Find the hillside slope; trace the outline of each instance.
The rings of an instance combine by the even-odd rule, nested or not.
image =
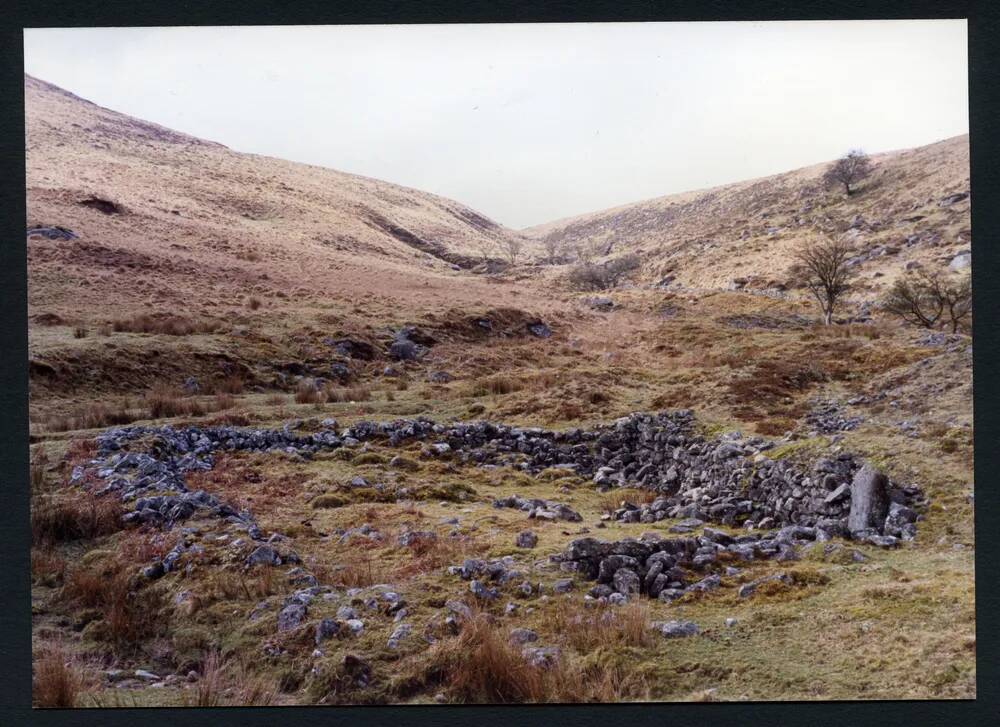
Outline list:
[[[437,270],[449,270],[449,263],[473,264],[497,243],[513,233],[459,202],[382,181],[313,166],[242,153],[99,107],[46,82],[25,76],[28,224],[69,226],[82,240],[157,256],[169,245],[171,260],[187,258],[210,274],[216,270],[239,275],[249,257],[265,259],[275,271],[312,256],[353,258],[358,255],[381,258],[390,263],[419,263]]]
[[[554,241],[568,251],[586,246],[605,256],[633,252],[642,255],[646,279],[655,283],[667,277],[683,285],[706,288],[734,287],[763,288],[784,286],[790,252],[803,237],[816,229],[849,236],[856,248],[860,274],[859,293],[876,293],[904,269],[945,264],[970,247],[969,151],[967,134],[922,147],[873,155],[874,172],[849,199],[839,190],[826,190],[820,181],[827,164],[820,164],[772,176],[699,191],[671,195],[536,226],[522,231],[533,239]]]
[[[206,374],[221,365],[245,371],[258,363],[269,369],[290,350],[307,357],[321,338],[336,335],[387,336],[398,325],[459,308],[473,313],[487,306],[547,307],[546,297],[519,294],[515,300],[501,284],[468,271],[513,233],[459,202],[390,183],[318,167],[242,153],[100,107],[48,83],[25,76],[29,306],[33,390],[40,385],[75,391],[85,380],[98,388],[146,387],[160,375]],[[180,318],[205,332],[187,336],[162,357],[163,346],[147,336],[124,335],[110,341],[84,335],[115,326],[124,333],[137,327],[120,321],[143,315]],[[35,227],[67,229],[69,233],[31,234]]]

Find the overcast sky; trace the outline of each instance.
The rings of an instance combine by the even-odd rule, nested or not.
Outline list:
[[[929,143],[968,131],[966,22],[930,21],[492,25],[37,29],[25,30],[25,71],[101,105],[244,151],[295,160],[383,179],[452,197],[515,229],[647,198],[775,173],[833,158],[854,147],[877,152]]]

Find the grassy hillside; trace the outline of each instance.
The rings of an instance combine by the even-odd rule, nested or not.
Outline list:
[[[787,286],[791,251],[814,229],[849,236],[859,262],[859,280],[854,295],[861,299],[874,297],[906,269],[944,267],[960,252],[970,250],[968,135],[964,135],[919,148],[873,155],[874,173],[848,198],[841,189],[827,189],[820,180],[827,165],[817,165],[765,178],[649,200],[529,228],[523,233],[540,241],[551,241],[569,251],[586,246],[608,256],[632,252],[642,255],[645,281],[656,282],[668,277],[682,285],[703,288],[724,288],[736,281],[752,290]]]

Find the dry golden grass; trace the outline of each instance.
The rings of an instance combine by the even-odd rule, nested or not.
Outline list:
[[[354,587],[365,587],[390,581],[396,574],[388,568],[386,563],[371,553],[360,549],[356,549],[342,555],[338,562],[331,567],[323,566],[314,569],[318,578],[322,578],[322,582],[347,588]]]
[[[189,706],[204,708],[218,707],[224,704],[223,690],[224,686],[222,660],[218,653],[214,651],[206,656],[203,663],[200,676],[193,694],[189,699]]]
[[[619,607],[600,605],[588,606],[577,599],[561,599],[551,608],[544,611],[545,630],[562,635],[578,652],[585,654],[600,648],[637,647],[648,647],[654,643],[655,634],[650,628],[650,610],[648,605],[640,601],[634,601]]]
[[[633,488],[628,488],[616,488],[610,492],[599,496],[597,502],[600,512],[605,513],[610,513],[622,507],[622,503],[626,502],[639,506],[651,503],[659,494],[652,490]]]
[[[503,374],[497,374],[495,375],[478,379],[472,384],[471,393],[473,396],[496,395],[496,396],[508,394],[522,390],[524,386],[523,382],[509,375]]]
[[[253,568],[249,573],[231,570],[220,570],[213,574],[208,584],[209,588],[206,594],[206,599],[223,601],[240,600],[259,600],[280,592],[283,586],[273,569],[266,567]]]
[[[451,700],[466,703],[541,703],[616,702],[643,697],[650,689],[644,676],[621,665],[570,660],[565,654],[556,657],[553,663],[544,666],[532,664],[522,647],[511,642],[506,632],[509,627],[495,623],[487,614],[478,614],[464,623],[458,636],[437,641],[411,665],[412,672],[397,681],[396,688],[404,693],[411,690],[444,687]]]
[[[453,538],[414,536],[406,547],[412,553],[412,559],[397,568],[397,577],[406,578],[425,573],[436,571],[449,565],[460,563],[465,559],[482,555],[489,546],[468,537]]]
[[[81,539],[87,540],[111,534],[121,530],[124,511],[121,502],[113,496],[95,496],[80,490],[67,497],[60,497],[54,500],[40,495],[33,498],[31,517],[32,542],[36,545],[47,545]]]
[[[78,706],[82,685],[82,681],[77,668],[70,660],[67,654],[60,650],[55,649],[46,651],[33,660],[32,699],[34,705],[41,708],[70,708]]]
[[[139,568],[150,563],[155,558],[162,558],[168,545],[162,542],[154,543],[147,537],[137,533],[120,538],[112,554],[92,562],[80,561],[66,571],[63,585],[56,596],[59,602],[82,608],[94,608],[101,612],[101,624],[94,636],[108,643],[118,655],[131,654],[141,649],[144,641],[164,631],[169,621],[161,615],[166,604],[163,591],[135,576]]]
[[[237,395],[243,393],[245,386],[244,378],[238,374],[230,374],[214,384],[214,391],[219,394]]]
[[[30,557],[32,581],[38,583],[44,583],[55,585],[63,580],[67,566],[66,561],[53,547],[49,546],[40,548],[32,546]]]
[[[342,403],[370,401],[372,397],[371,389],[368,386],[360,385],[346,387],[338,386],[330,386],[326,387],[325,392],[326,401],[333,403]]]
[[[162,383],[157,383],[147,395],[145,401],[149,411],[149,416],[154,419],[181,416],[198,416],[206,413],[206,409],[199,401],[189,398],[178,388]]]
[[[318,389],[312,381],[304,379],[298,382],[294,396],[295,402],[301,404],[312,404],[321,402],[325,400],[323,392]]]
[[[130,400],[127,398],[114,404],[102,402],[91,402],[69,413],[56,413],[45,419],[45,426],[49,431],[58,432],[102,428],[127,424],[145,417],[147,413],[140,409],[135,408]]]
[[[198,320],[193,320],[179,316],[169,315],[140,314],[132,317],[115,320],[110,324],[115,332],[124,332],[143,333],[176,336],[186,336],[196,334],[216,333],[225,328],[220,321]]]
[[[423,664],[424,679],[447,687],[452,697],[462,702],[481,703],[525,703],[546,701],[547,687],[545,671],[531,665],[519,646],[513,644],[485,615],[479,615],[465,622],[457,638],[440,640],[431,646]]]

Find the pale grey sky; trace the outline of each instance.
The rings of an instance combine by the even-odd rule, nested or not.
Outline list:
[[[855,146],[874,152],[925,144],[968,131],[967,37],[965,20],[390,26],[320,26],[34,29],[25,30],[25,71],[105,107],[247,151],[375,177],[454,198],[515,229],[647,198],[780,172],[833,158]]]

